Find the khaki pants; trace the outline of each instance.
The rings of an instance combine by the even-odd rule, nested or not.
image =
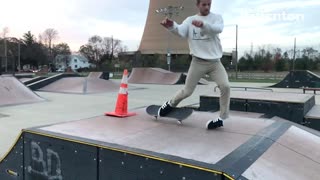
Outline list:
[[[184,88],[177,93],[170,101],[171,106],[175,107],[184,99],[190,96],[194,91],[196,86],[201,78],[206,74],[208,74],[212,80],[216,82],[219,88],[221,93],[220,98],[220,116],[223,120],[229,117],[230,94],[230,88],[229,83],[228,76],[224,67],[220,61],[208,61],[197,58],[198,57],[193,57],[188,72]]]

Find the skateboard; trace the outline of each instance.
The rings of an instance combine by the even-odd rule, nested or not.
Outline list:
[[[182,121],[192,114],[193,110],[189,108],[173,108],[173,109],[170,113],[163,117],[173,118],[176,119],[179,124],[182,124]],[[157,121],[159,117],[158,116],[158,111],[161,106],[157,105],[151,105],[146,108],[146,112],[150,115],[156,118]]]

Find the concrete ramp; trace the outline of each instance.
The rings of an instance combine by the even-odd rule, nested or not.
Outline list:
[[[311,87],[320,87],[320,76],[310,71],[304,71],[300,70],[302,71],[292,71],[280,82],[270,87],[285,88],[292,88]]]
[[[91,78],[93,78],[100,79],[98,78],[108,80],[110,79],[110,73],[108,72],[90,72],[88,76],[86,77]]]
[[[45,79],[47,77],[38,76],[37,77],[29,78],[23,78],[19,79],[23,84],[28,85],[35,82]]]
[[[15,105],[40,102],[44,100],[32,91],[21,82],[19,80],[12,76],[7,76],[3,75],[1,76],[0,77],[0,106]]]
[[[87,94],[93,93],[114,92],[119,90],[120,84],[111,80],[107,80],[91,77],[93,78],[79,77],[70,77],[66,78],[63,78],[56,81],[38,90],[41,91],[53,92],[64,93]]]
[[[88,76],[88,78],[100,78],[101,77],[103,73],[101,72],[90,72]]]
[[[67,77],[79,77],[79,75],[74,73],[58,73],[60,74],[56,74],[52,76],[48,77],[44,79],[39,80],[31,83],[27,85],[29,88],[35,91],[44,87],[60,79]]]
[[[93,93],[110,92],[114,92],[119,90],[120,86],[120,84],[111,80],[97,79],[87,79],[86,82],[87,83],[85,92],[88,93]],[[130,90],[133,87],[129,87]]]
[[[20,78],[19,80],[23,83],[24,83],[30,80],[35,79],[33,78]]]
[[[164,84],[168,85],[177,84],[181,78],[181,73],[174,73],[157,68],[133,68],[128,79],[128,83],[145,84]]]
[[[159,68],[133,68],[128,80],[129,83],[144,84],[162,84],[166,85],[181,84],[185,84],[186,74],[180,73],[176,73],[172,72]],[[206,82],[203,79],[200,81],[202,85]]]
[[[150,179],[155,180],[172,179],[231,180],[236,179],[240,180],[251,179],[277,179],[286,180],[299,179],[318,180],[320,175],[320,140],[319,133],[293,124],[287,121],[233,116],[225,122],[223,128],[208,131],[204,128],[208,119],[217,118],[217,113],[200,112],[196,111],[180,125],[171,119],[162,118],[157,121],[145,113],[145,108],[134,110],[138,115],[126,118],[118,118],[106,116],[95,117],[83,120],[51,125],[23,130],[16,143],[6,156],[0,162],[0,179],[30,180],[35,179],[72,179],[83,180],[94,179],[98,180],[111,179]]]

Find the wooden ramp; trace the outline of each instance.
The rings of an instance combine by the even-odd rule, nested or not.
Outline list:
[[[251,112],[264,113],[268,117],[278,116],[299,124],[305,124],[305,116],[311,109],[315,104],[315,96],[310,94],[285,93],[273,92],[232,91],[231,92],[230,109],[238,111]],[[220,94],[218,93],[208,95],[204,95],[200,96],[200,110],[205,111],[215,111],[219,110],[219,102]]]
[[[316,105],[306,114],[305,119],[305,121],[306,125],[315,129],[319,131],[320,131],[320,105]]]
[[[23,130],[21,135],[11,150],[0,163],[0,179],[73,179],[82,180],[95,179],[99,180],[110,179],[186,179],[216,180],[229,179],[301,179],[318,180],[320,173],[320,141],[319,134],[311,130],[298,127],[288,121],[244,117],[234,115],[224,123],[224,127],[216,130],[205,130],[206,120],[218,117],[218,113],[199,112],[195,111],[182,125],[177,125],[175,121],[164,118],[157,121],[145,113],[145,107],[134,111],[139,115],[127,118],[118,118],[106,116],[95,117],[83,120],[34,128]]]

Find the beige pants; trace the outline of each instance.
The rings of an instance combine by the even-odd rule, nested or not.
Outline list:
[[[229,83],[228,76],[224,67],[220,61],[208,61],[200,59],[196,57],[193,57],[188,72],[184,88],[182,90],[178,91],[176,95],[170,100],[170,104],[175,107],[184,99],[190,96],[194,91],[196,86],[201,78],[206,74],[208,74],[212,80],[216,82],[219,88],[221,93],[220,98],[220,116],[223,120],[229,117],[230,94],[230,88]]]

